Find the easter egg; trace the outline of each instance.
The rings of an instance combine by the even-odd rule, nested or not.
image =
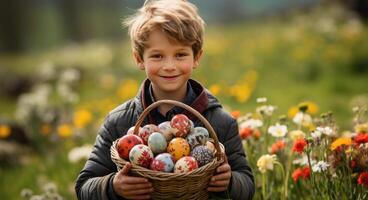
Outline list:
[[[142,144],[138,144],[132,148],[129,154],[129,159],[131,163],[137,165],[147,168],[149,167],[154,157],[152,152],[150,148],[147,146]]]
[[[149,147],[155,155],[156,154],[161,153],[165,151],[167,147],[167,142],[165,138],[161,133],[157,132],[154,132],[149,136],[148,141],[148,145]]]
[[[165,137],[167,142],[168,142],[174,137],[173,132],[174,132],[170,124],[170,121],[167,121],[160,123],[158,126],[161,132],[164,136]]]
[[[174,139],[170,141],[167,148],[167,152],[171,154],[176,162],[178,160],[182,157],[187,156],[190,154],[190,147],[188,143],[185,139],[181,138],[174,138]]]
[[[210,140],[206,142],[205,146],[210,150],[211,150],[212,153],[215,153],[216,151],[215,146],[212,140]]]
[[[138,133],[138,136],[141,137],[145,145],[149,144],[148,143],[148,139],[149,135],[153,133],[154,132],[160,132],[160,130],[156,125],[152,124],[148,124],[144,126],[143,126]]]
[[[126,134],[129,135],[130,134],[134,134],[134,132],[135,126],[133,126],[129,128]],[[138,128],[138,133],[137,133],[138,135],[139,131],[143,128],[141,127]]]
[[[190,132],[192,124],[187,116],[183,114],[176,114],[171,120],[170,124],[174,131],[174,135],[177,137],[186,137],[186,135]]]
[[[174,167],[174,172],[177,173],[183,173],[191,171],[198,168],[198,164],[195,158],[194,158],[190,156],[186,156],[184,157],[183,157],[177,161]]]
[[[195,127],[194,129],[191,133],[187,135],[186,139],[189,144],[192,150],[195,146],[200,145],[204,145],[209,138],[209,134],[206,128],[202,127]]]
[[[174,168],[174,164],[173,157],[168,153],[161,153],[155,157],[151,163],[150,168],[151,169],[157,171],[168,172],[172,172]]]
[[[135,135],[125,135],[119,139],[117,143],[117,149],[119,156],[123,159],[128,160],[129,158],[129,153],[134,146],[138,144],[143,144],[143,142],[141,138]]]
[[[197,146],[192,150],[191,155],[193,157],[197,160],[199,167],[206,165],[206,164],[211,162],[213,160],[214,156],[213,152],[208,148],[205,146],[199,145],[201,146]]]

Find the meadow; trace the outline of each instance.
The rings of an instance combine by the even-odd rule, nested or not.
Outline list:
[[[75,199],[74,182],[88,155],[102,121],[111,109],[128,99],[134,97],[145,74],[136,67],[132,58],[129,42],[123,32],[121,41],[94,40],[81,44],[70,44],[46,51],[29,53],[24,55],[0,55],[0,77],[3,81],[0,102],[0,140],[4,148],[0,148],[0,199],[21,199],[21,193],[25,194],[29,188],[35,194],[45,194],[57,188],[57,194],[66,199]],[[336,135],[328,144],[348,130],[353,131],[355,126],[353,107],[364,108],[368,103],[368,26],[339,6],[329,8],[316,8],[308,12],[227,25],[208,25],[205,39],[204,56],[199,68],[194,71],[193,77],[201,82],[223,103],[225,108],[239,119],[239,126],[250,116],[256,116],[254,110],[258,107],[257,98],[266,97],[268,103],[276,106],[269,121],[287,120],[291,122],[297,113],[307,105],[309,113],[313,118],[320,118],[322,113],[332,112]],[[285,164],[291,157],[280,157],[280,162],[289,173],[289,180],[285,182],[277,175],[274,179],[274,191],[263,185],[263,176],[256,164],[259,157],[268,152],[267,146],[263,149],[251,148],[259,143],[271,145],[271,140],[265,136],[260,140],[249,140],[248,136],[242,135],[246,152],[250,154],[250,162],[256,176],[257,193],[254,199],[285,199],[285,184],[289,186],[289,199],[297,199],[304,182],[295,186],[291,175],[293,167]],[[15,124],[26,131],[28,141],[24,144],[14,143]],[[311,198],[313,187],[306,186],[304,192],[306,199]],[[316,126],[303,126],[303,131],[308,135]],[[268,135],[266,123],[261,135]],[[360,189],[362,194],[367,194],[364,187]],[[324,197],[328,200],[329,192]]]

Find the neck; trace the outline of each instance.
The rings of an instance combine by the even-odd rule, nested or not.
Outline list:
[[[166,92],[155,89],[155,87],[156,86],[152,85],[153,93],[155,94],[153,94],[156,101],[161,100],[173,100],[183,102],[185,98],[187,90],[187,85],[174,92]],[[175,106],[167,104],[163,104],[159,106],[158,109],[161,114],[166,115],[167,112]]]

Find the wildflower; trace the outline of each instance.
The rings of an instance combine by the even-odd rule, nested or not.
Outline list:
[[[319,162],[313,165],[312,167],[312,171],[315,172],[322,172],[327,170],[327,169],[330,165],[327,163],[323,161],[319,161]]]
[[[310,176],[310,168],[307,166],[303,168],[298,168],[292,173],[292,177],[294,181],[295,182],[299,180],[299,178],[308,179]]]
[[[78,161],[83,159],[87,159],[89,155],[92,150],[92,146],[88,144],[87,144],[80,147],[76,147],[69,151],[68,156],[68,160],[73,163],[79,162]]]
[[[298,139],[303,139],[305,137],[305,133],[303,131],[299,130],[292,130],[294,131],[290,131],[289,136],[290,134],[290,138],[294,141]]]
[[[269,151],[270,151],[270,153],[274,154],[284,149],[286,144],[285,141],[281,140],[278,141],[273,144],[272,145]]]
[[[252,129],[255,129],[260,127],[263,126],[263,122],[261,120],[253,119],[249,119],[243,122],[238,126],[243,127],[248,127]]]
[[[263,116],[263,115],[268,116],[272,116],[272,115],[276,108],[274,106],[270,105],[262,105],[264,106],[257,107],[256,112]]]
[[[239,134],[242,139],[245,139],[252,135],[253,131],[251,128],[247,127],[241,127],[239,130]]]
[[[127,99],[133,97],[136,93],[139,88],[139,84],[134,80],[133,79],[129,79],[129,80],[124,81],[119,87],[117,91],[117,95],[122,99]]]
[[[359,133],[361,134],[357,134],[354,138],[354,142],[358,145],[365,143],[367,143],[368,141],[368,134],[367,134]]]
[[[274,164],[274,163],[276,160],[276,155],[272,154],[274,155],[265,154],[267,155],[263,155],[258,159],[257,164],[258,169],[262,172],[260,173],[264,173],[268,170],[273,170]]]
[[[277,123],[276,125],[272,126],[271,125],[268,129],[268,131],[272,136],[277,137],[284,137],[286,135],[287,131],[287,126],[283,125],[281,125]]]
[[[297,140],[296,140],[293,146],[292,151],[295,152],[299,153],[301,154],[304,150],[304,148],[307,144],[308,143],[304,140],[306,139],[299,139]]]
[[[316,131],[311,132],[311,136],[315,139],[320,138],[322,136],[322,132],[318,130],[314,130]]]
[[[306,113],[302,112],[299,112],[294,116],[293,121],[295,124],[301,125],[305,127],[308,127],[312,125],[312,119],[310,115]]]
[[[368,133],[368,122],[366,123],[357,124],[354,128],[355,130],[355,132],[360,133]]]
[[[301,158],[293,160],[293,164],[297,165],[304,166],[309,164],[310,161],[311,165],[313,165],[317,162],[315,160],[311,159],[310,160],[308,163],[308,159],[307,155],[305,155]]]
[[[351,138],[346,138],[342,137],[337,139],[331,144],[330,148],[332,151],[339,147],[343,145],[349,146],[353,143],[352,142]]]
[[[302,110],[300,109],[305,108],[305,112],[309,114],[313,114],[312,115],[317,113],[318,112],[318,108],[317,104],[313,103],[314,102],[306,101],[308,102],[303,102],[298,105],[299,110],[302,111]]]
[[[255,129],[253,132],[253,136],[255,139],[259,139],[261,135],[261,131],[259,129]]]
[[[234,119],[238,119],[241,113],[239,112],[241,111],[236,110],[231,112],[231,115]]]
[[[326,135],[327,136],[332,136],[334,134],[333,129],[328,126],[324,127],[318,127],[317,126],[316,131],[322,132],[321,133]]]
[[[363,172],[359,174],[358,180],[357,180],[359,185],[363,185],[364,187],[368,188],[368,172]]]
[[[66,138],[71,136],[72,134],[72,129],[70,125],[66,124],[62,124],[58,126],[57,129],[58,135],[62,138]]]
[[[261,98],[257,98],[256,101],[258,103],[263,103],[267,102],[267,98],[265,97],[259,97]]]
[[[221,89],[221,88],[218,84],[214,84],[210,86],[209,89],[212,94],[216,96],[220,93]]]
[[[87,124],[91,122],[92,118],[92,114],[88,110],[84,109],[80,109],[75,112],[73,118],[73,124],[78,128],[84,128]]]
[[[4,124],[0,124],[0,138],[5,138],[9,137],[11,133],[11,129],[10,126]]]

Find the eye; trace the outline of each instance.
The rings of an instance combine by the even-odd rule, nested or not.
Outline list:
[[[154,54],[149,57],[152,58],[156,60],[162,59],[163,56],[160,54]]]
[[[178,58],[182,58],[187,56],[189,54],[185,53],[177,53],[176,56]]]

